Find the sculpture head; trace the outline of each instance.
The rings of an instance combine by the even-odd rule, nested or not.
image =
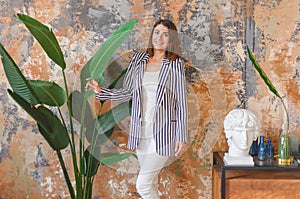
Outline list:
[[[244,109],[235,109],[231,111],[230,111],[226,117],[225,116],[224,125],[224,129],[226,136],[229,148],[229,152],[228,152],[230,156],[248,156],[249,154],[249,150],[254,139],[255,140],[256,139],[259,133],[259,123],[256,117],[251,111]]]

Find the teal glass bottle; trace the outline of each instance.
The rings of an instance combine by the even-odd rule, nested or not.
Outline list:
[[[258,160],[261,160],[262,161],[266,159],[266,145],[264,143],[264,136],[260,136],[260,141],[258,147]]]
[[[269,139],[267,144],[266,147],[266,155],[268,159],[269,157],[269,159],[274,157],[274,144],[273,146],[272,141],[273,140]]]

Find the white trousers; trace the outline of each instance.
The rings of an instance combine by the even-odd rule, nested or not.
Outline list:
[[[164,166],[169,157],[167,156],[162,156],[157,154],[155,148],[155,141],[149,132],[153,128],[146,127],[148,128],[143,128],[142,137],[139,143],[137,150],[136,150],[139,163],[140,169],[137,179],[136,185],[137,191],[143,199],[159,199],[158,188],[158,175],[161,170]]]

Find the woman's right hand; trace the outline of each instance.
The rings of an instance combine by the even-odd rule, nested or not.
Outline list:
[[[99,94],[101,92],[101,88],[97,81],[88,78],[87,80],[86,89],[87,90],[92,90],[95,94]]]

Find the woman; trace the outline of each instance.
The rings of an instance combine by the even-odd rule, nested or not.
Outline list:
[[[170,156],[179,156],[184,150],[188,141],[187,128],[187,112],[184,70],[184,63],[180,56],[181,50],[176,27],[170,20],[160,20],[154,24],[151,34],[146,52],[136,52],[132,58],[123,82],[123,87],[120,89],[115,89],[101,88],[96,81],[90,80],[88,84],[89,88],[95,92],[97,100],[111,100],[119,103],[132,100],[132,107],[130,133],[128,143],[128,149],[136,149],[140,167],[140,171],[137,180],[136,189],[143,199],[154,199],[159,198],[157,186],[158,182],[158,174]]]

